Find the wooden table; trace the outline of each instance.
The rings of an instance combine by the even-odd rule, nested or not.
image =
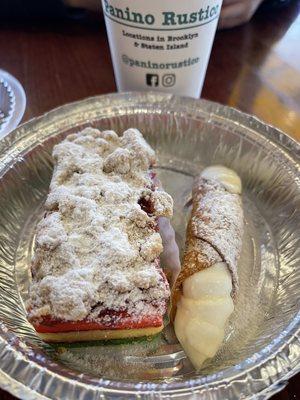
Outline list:
[[[300,140],[300,1],[295,1],[285,8],[266,12],[260,12],[245,26],[217,33],[202,97],[233,106],[252,114],[280,128],[295,138]],[[0,24],[0,67],[15,75],[23,84],[27,97],[27,106],[24,121],[62,104],[90,96],[112,92],[116,90],[105,29],[103,21],[69,21],[71,22],[16,24]],[[285,390],[274,396],[274,400],[300,399],[300,376],[293,378]],[[0,389],[0,398],[5,400],[14,398]]]

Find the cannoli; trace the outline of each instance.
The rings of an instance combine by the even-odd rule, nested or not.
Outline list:
[[[172,295],[175,334],[195,368],[199,369],[205,360],[214,356],[219,348],[224,338],[224,331],[226,323],[234,308],[234,303],[238,290],[238,284],[237,263],[241,252],[243,231],[243,214],[241,196],[241,180],[235,172],[222,166],[212,166],[205,169],[195,181],[193,192],[191,217],[187,229],[186,246],[183,261],[182,269],[175,284]]]

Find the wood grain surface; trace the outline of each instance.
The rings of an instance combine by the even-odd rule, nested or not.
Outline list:
[[[210,100],[233,106],[248,113],[254,114],[263,120],[278,127],[296,139],[300,138],[300,1],[293,1],[286,8],[258,12],[250,23],[240,27],[217,33],[208,69],[202,96]],[[84,21],[38,22],[32,23],[0,23],[0,68],[7,70],[19,79],[24,87],[27,98],[27,108],[23,121],[27,120],[60,105],[90,96],[112,92],[116,90],[107,39],[103,20],[97,21],[88,19]],[[300,375],[292,378],[285,389],[273,397],[274,400],[290,400],[300,399]],[[0,399],[11,400],[12,396],[0,389]]]

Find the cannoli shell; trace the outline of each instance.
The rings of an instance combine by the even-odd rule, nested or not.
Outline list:
[[[183,282],[190,276],[197,272],[210,267],[219,262],[226,262],[232,278],[232,296],[234,300],[238,291],[238,284],[237,263],[241,252],[243,231],[243,215],[241,195],[228,192],[222,184],[216,181],[204,179],[200,176],[195,181],[193,189],[193,203],[191,215],[187,230],[185,251],[181,271],[175,283],[172,293],[173,317],[175,311],[176,305],[181,295]]]

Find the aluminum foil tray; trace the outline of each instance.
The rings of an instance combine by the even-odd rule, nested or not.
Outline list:
[[[56,109],[21,126],[0,142],[0,383],[3,388],[23,399],[164,399],[266,399],[284,386],[287,379],[299,370],[300,350],[299,334],[300,234],[300,203],[299,144],[278,130],[234,109],[205,101],[148,92],[107,95],[91,98]],[[201,371],[195,372],[178,343],[171,326],[153,340],[137,340],[130,343],[92,343],[50,346],[42,342],[26,319],[25,305],[30,278],[30,262],[33,250],[35,226],[42,214],[42,209],[52,172],[51,152],[53,145],[69,134],[89,125],[102,129],[113,129],[120,133],[130,127],[138,127],[158,153],[157,171],[165,189],[174,197],[175,209],[173,223],[179,245],[182,250],[189,209],[185,206],[190,194],[193,177],[209,164],[224,164],[236,170],[242,178],[244,190],[243,198],[246,226],[239,268],[240,290],[234,312],[229,322],[224,343],[217,355],[206,363]]]

